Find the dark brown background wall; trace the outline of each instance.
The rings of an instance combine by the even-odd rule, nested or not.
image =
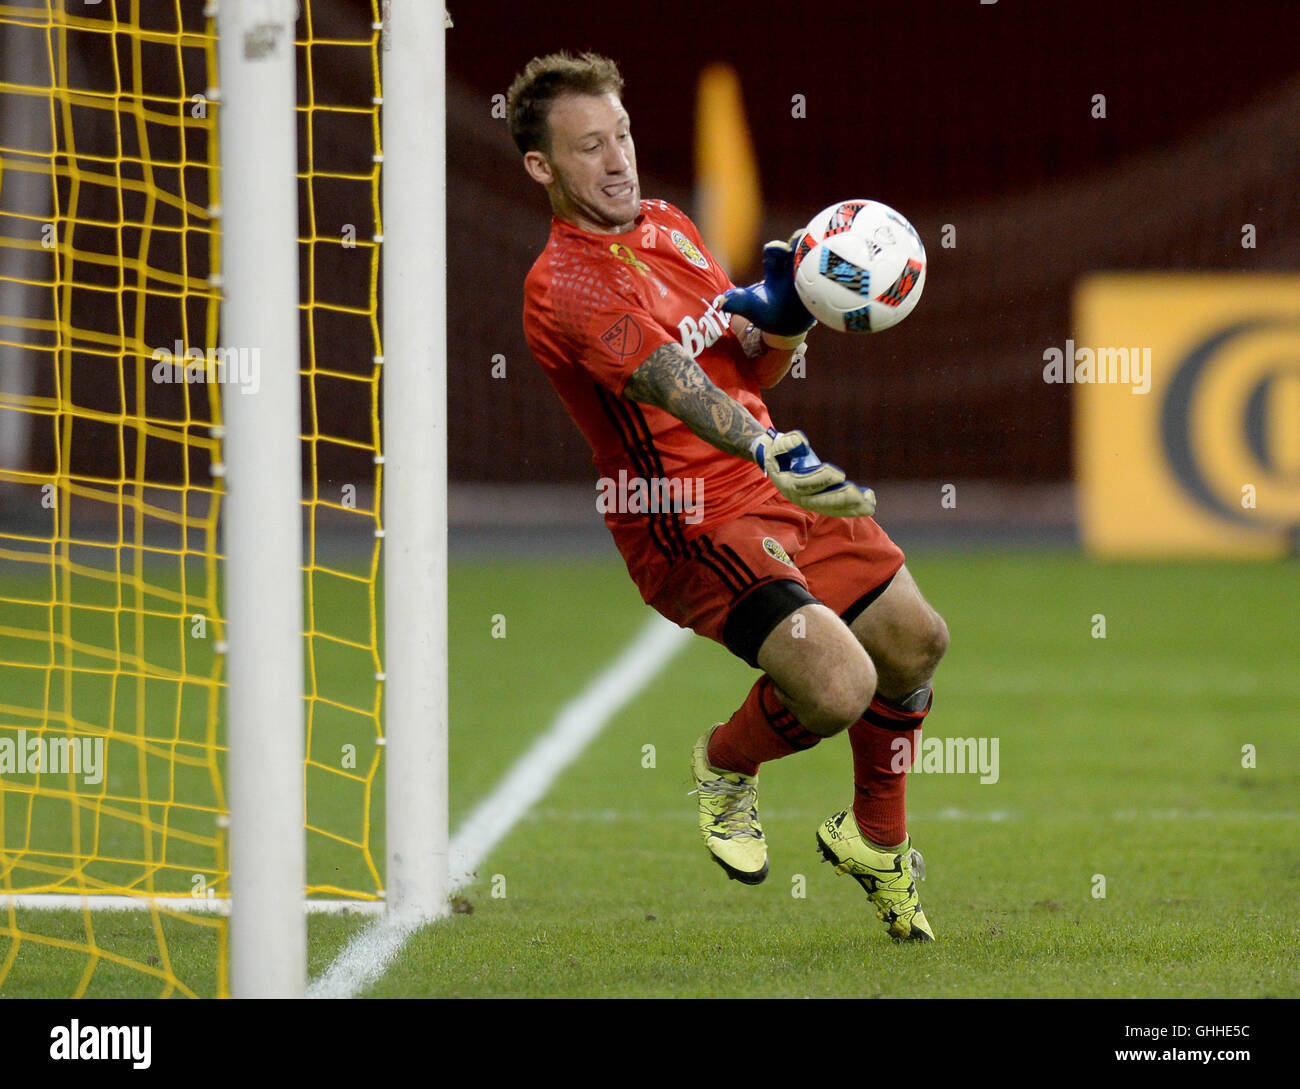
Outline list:
[[[876,337],[816,333],[807,380],[788,382],[770,396],[777,423],[805,428],[822,452],[862,479],[984,479],[1008,482],[1062,482],[1070,477],[1069,388],[1041,382],[1042,351],[1070,336],[1070,295],[1079,276],[1100,269],[1293,269],[1300,265],[1300,9],[1294,3],[938,1],[907,4],[659,3],[652,5],[521,4],[482,0],[450,4],[456,27],[448,32],[448,170],[450,474],[456,482],[586,481],[590,455],[526,350],[520,319],[522,281],[550,226],[544,194],[525,177],[493,101],[532,55],[561,48],[605,51],[623,66],[645,193],[692,207],[691,130],[697,74],[710,61],[729,60],[739,68],[762,177],[767,237],[783,236],[834,199],[867,196],[893,204],[918,226],[931,261],[924,299],[907,323]],[[316,58],[318,100],[370,102],[364,50],[339,50]],[[311,259],[331,298],[364,299],[369,268],[363,251],[318,246]],[[363,239],[374,230],[364,185],[316,191],[317,230],[325,236],[352,222]],[[363,170],[371,152],[366,125],[338,127],[317,115],[317,160]],[[374,14],[367,0],[313,0],[315,34],[365,38]],[[374,353],[365,322],[333,330],[324,347],[330,367],[363,375]],[[120,381],[100,381],[111,359],[74,357],[78,389],[116,401]],[[365,440],[369,422],[357,405],[318,403],[323,426]],[[364,480],[370,472],[365,456],[340,447],[328,476]],[[94,328],[93,307],[115,307],[110,295],[87,292],[78,321]],[[77,134],[79,149],[115,146],[112,130]],[[33,465],[51,460],[51,430],[34,431]],[[173,444],[158,449],[156,473],[180,476]],[[170,345],[178,330],[150,327],[150,344]],[[111,57],[86,58],[91,76],[100,64],[111,87]],[[1255,224],[1257,248],[1241,248],[1242,224]],[[507,379],[490,377],[496,355],[507,358]],[[939,244],[945,224],[954,229],[955,249]],[[201,247],[190,255],[191,271],[203,276]],[[806,100],[806,117],[791,116],[796,93]],[[1105,119],[1091,116],[1097,94],[1105,95]],[[53,370],[39,377],[40,392],[53,392]],[[97,444],[85,442],[77,457],[94,461]],[[167,262],[157,239],[149,260]],[[181,397],[165,386],[150,396]]]
[[[1071,288],[1079,275],[1095,269],[1280,269],[1300,264],[1297,170],[1300,153],[1300,10],[1285,4],[996,3],[961,1],[905,4],[667,4],[513,8],[483,3],[458,13],[450,35],[449,221],[452,258],[452,403],[462,414],[451,465],[455,478],[495,480],[554,471],[579,480],[589,475],[587,453],[530,363],[520,329],[516,288],[546,237],[543,195],[521,173],[502,120],[491,119],[490,101],[534,53],[591,48],[617,58],[625,75],[644,192],[691,204],[691,118],[697,74],[711,60],[727,60],[739,67],[766,198],[767,237],[784,236],[827,203],[854,196],[878,198],[904,211],[926,240],[930,267],[924,299],[908,322],[880,336],[855,338],[821,331],[810,344],[810,378],[787,383],[769,397],[778,424],[803,427],[823,450],[866,479],[1064,480],[1070,476],[1069,389],[1041,382],[1042,351],[1069,336]],[[489,414],[504,413],[510,441],[503,445],[480,434]],[[488,362],[497,351],[509,360],[509,383],[492,382]],[[1241,248],[1241,226],[1255,223],[1259,248]],[[944,223],[955,227],[955,249],[939,245]],[[806,118],[791,117],[794,94],[806,96]],[[1094,94],[1105,94],[1106,118],[1091,117]]]

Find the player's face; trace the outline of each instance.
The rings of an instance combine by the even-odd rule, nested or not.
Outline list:
[[[621,233],[631,229],[640,210],[640,194],[629,118],[617,95],[595,95],[564,94],[553,102],[548,116],[551,138],[550,154],[546,158],[552,178],[548,188],[555,213],[583,229],[603,233]]]

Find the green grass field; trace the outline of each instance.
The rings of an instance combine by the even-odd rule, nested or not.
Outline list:
[[[417,933],[371,993],[376,996],[1014,996],[1173,997],[1300,996],[1300,671],[1294,566],[1211,564],[1101,564],[1063,553],[983,552],[912,556],[910,568],[953,632],[925,736],[998,738],[999,779],[982,785],[977,774],[916,774],[909,785],[909,829],[929,868],[921,897],[939,940],[933,947],[898,946],[888,940],[857,885],[821,864],[812,844],[816,824],[852,799],[851,762],[845,737],[763,768],[761,810],[771,852],[771,876],[757,889],[727,881],[698,841],[688,762],[694,738],[740,702],[755,675],[719,647],[696,639],[621,713],[479,869],[452,916]],[[606,563],[456,563],[451,583],[451,735],[452,828],[649,617],[617,560]],[[85,954],[24,940],[19,949],[0,931],[3,996],[67,995],[85,968]],[[211,928],[184,925],[167,934],[167,949],[197,992],[210,992],[217,938]],[[145,917],[96,918],[97,945],[146,964],[159,946]],[[357,917],[313,917],[309,925],[311,970],[320,973],[365,921]],[[86,991],[92,995],[158,994],[157,979],[101,964]],[[18,929],[85,941],[82,914],[18,912]],[[356,851],[322,841],[312,847],[313,876],[357,868]],[[346,809],[356,798],[346,782],[319,787],[313,806]],[[505,638],[492,637],[497,615],[505,616]]]

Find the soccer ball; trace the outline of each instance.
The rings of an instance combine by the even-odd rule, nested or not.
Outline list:
[[[925,250],[916,231],[906,219],[890,207],[872,200],[849,200],[836,203],[818,213],[799,236],[794,255],[794,284],[800,300],[819,322],[841,332],[877,332],[897,324],[913,310],[922,294],[926,272]]]

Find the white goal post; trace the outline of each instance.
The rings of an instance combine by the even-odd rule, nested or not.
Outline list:
[[[411,922],[446,913],[448,893],[448,753],[446,297],[445,34],[443,7],[425,0],[385,0],[382,34],[382,220],[383,395],[386,802],[386,895],[389,911]]]
[[[220,193],[222,269],[221,337],[225,346],[260,350],[260,389],[249,397],[231,383],[224,388],[225,568],[224,609],[227,621],[228,780],[230,808],[230,992],[236,997],[300,997],[306,980],[306,937],[301,902],[305,885],[304,788],[303,629],[298,298],[296,91],[293,0],[222,0],[218,10]]]

